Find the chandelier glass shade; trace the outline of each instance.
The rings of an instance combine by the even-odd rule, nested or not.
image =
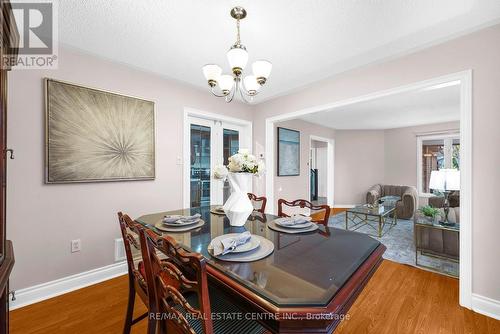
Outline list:
[[[240,20],[246,18],[246,10],[241,7],[236,7],[231,10],[231,16],[237,21],[237,39],[233,46],[227,51],[227,59],[231,69],[232,74],[222,74],[222,68],[215,64],[208,64],[203,67],[203,73],[213,94],[218,97],[224,97],[227,102],[231,102],[238,93],[243,101],[248,103],[252,101],[253,96],[257,95],[260,89],[266,82],[272,70],[272,64],[266,60],[257,60],[252,65],[253,75],[242,76],[247,65],[249,56],[245,46],[241,44],[240,35]]]

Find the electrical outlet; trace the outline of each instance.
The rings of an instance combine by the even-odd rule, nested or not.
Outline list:
[[[71,240],[71,252],[73,253],[82,251],[81,250],[81,240],[79,239],[74,239],[76,240]]]
[[[122,261],[126,259],[126,257],[123,239],[122,238],[119,238],[115,239],[115,247],[114,251],[115,257],[115,262],[117,262]]]

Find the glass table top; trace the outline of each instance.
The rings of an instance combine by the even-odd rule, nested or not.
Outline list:
[[[210,214],[210,206],[150,214],[139,217],[136,221],[160,234],[168,235],[174,238],[188,250],[201,253],[208,259],[207,263],[244,286],[277,306],[323,306],[328,304],[335,294],[358,268],[381,243],[361,233],[341,229],[320,227],[317,231],[301,234],[287,234],[274,231],[268,228],[266,222],[274,220],[276,216],[254,212],[243,227],[231,227],[226,216]],[[243,232],[247,230],[270,240],[275,244],[274,252],[266,258],[257,261],[242,263],[221,261],[210,256],[207,247],[212,239],[223,234]],[[162,232],[154,229],[154,225],[161,221],[166,214],[174,214],[191,215],[199,212],[206,223],[201,227],[185,232]]]
[[[453,224],[445,225],[439,222],[438,220],[429,218],[417,213],[414,217],[414,221],[415,225],[429,227],[431,227],[435,229],[440,229],[444,230],[459,231],[460,229],[460,224]]]
[[[373,208],[363,205],[355,206],[357,207],[347,209],[346,212],[361,214],[371,215],[376,216],[386,216],[395,211],[395,207],[385,204],[387,205],[383,205],[383,210],[379,211],[380,207],[377,207]]]

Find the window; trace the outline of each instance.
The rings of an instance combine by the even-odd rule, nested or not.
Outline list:
[[[460,169],[460,139],[458,133],[450,133],[450,134],[430,136],[420,136],[417,138],[418,164],[417,168],[418,180],[418,189],[420,194],[430,194],[434,191],[429,188],[430,175],[432,171],[447,168]]]

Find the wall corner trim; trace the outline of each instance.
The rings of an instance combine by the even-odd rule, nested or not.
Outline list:
[[[126,274],[128,270],[127,265],[125,261],[121,261],[110,265],[69,276],[58,279],[23,289],[16,290],[15,296],[16,300],[14,301],[9,300],[10,306],[10,310],[14,310],[22,307],[48,299],[101,282]]]
[[[476,312],[498,320],[500,320],[500,301],[489,298],[478,294],[472,293],[472,310]]]

